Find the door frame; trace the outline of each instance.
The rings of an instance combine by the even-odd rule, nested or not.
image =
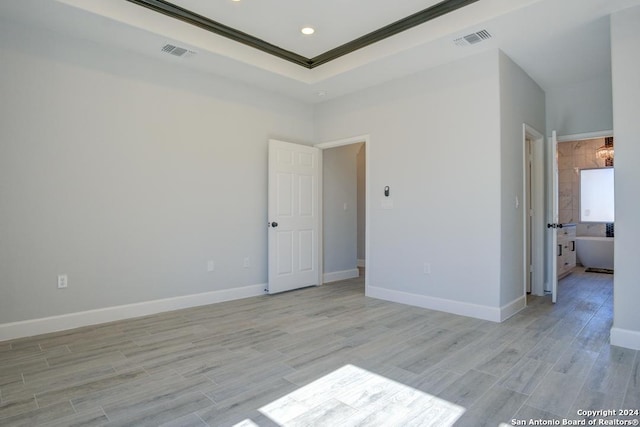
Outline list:
[[[557,291],[558,281],[557,274],[558,260],[557,229],[556,227],[559,223],[559,166],[557,132],[553,129],[548,142],[549,151],[548,149],[549,159],[548,163],[549,177],[549,190],[550,200],[548,208],[547,225],[547,232],[548,254],[550,262],[549,267],[549,288],[546,292],[551,294],[551,300],[554,305],[557,301]]]
[[[527,281],[529,273],[529,264],[526,256],[530,247],[532,251],[531,258],[533,269],[531,280],[531,295],[544,295],[544,266],[545,236],[544,221],[546,214],[544,196],[545,192],[544,183],[545,176],[544,171],[544,157],[545,139],[543,134],[531,126],[525,123],[523,127],[523,200],[524,204],[523,215],[523,282],[524,296],[527,291]],[[528,161],[527,148],[527,139],[531,140],[531,190],[527,186]],[[531,219],[531,242],[527,227],[528,216],[530,210],[534,210]]]
[[[577,134],[557,135],[557,141],[560,142],[577,141],[581,140],[596,139],[606,137],[610,137],[614,136],[614,130],[602,130],[604,131],[590,132]]]
[[[340,139],[328,141],[313,145],[322,151],[326,149],[344,146],[359,143],[364,143],[365,155],[365,266],[366,270],[365,279],[365,295],[367,295],[371,276],[370,249],[370,156],[371,150],[370,135],[367,134]],[[318,198],[318,204],[320,212],[319,241],[319,285],[324,284],[323,280],[324,270],[323,258],[324,246],[323,236],[324,231],[323,222],[323,203],[324,199],[323,188],[323,170],[321,167],[320,172],[320,186]]]

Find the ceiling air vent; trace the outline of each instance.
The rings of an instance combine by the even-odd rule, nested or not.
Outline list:
[[[476,44],[488,39],[492,37],[490,33],[486,30],[482,30],[477,32],[469,34],[454,40],[454,43],[459,46],[466,46]]]
[[[167,44],[163,46],[162,51],[178,57],[187,57],[195,55],[195,52],[184,48],[169,44]]]

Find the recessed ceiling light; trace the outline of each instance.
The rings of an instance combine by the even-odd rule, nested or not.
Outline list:
[[[301,29],[301,33],[305,35],[310,35],[314,33],[315,31],[315,29],[311,27],[305,27]]]
[[[316,90],[316,94],[318,97],[322,97],[326,96],[326,91],[322,90],[318,90],[317,92]]]

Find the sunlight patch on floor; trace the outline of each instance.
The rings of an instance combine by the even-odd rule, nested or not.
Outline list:
[[[316,425],[348,426],[352,425],[383,426],[403,425],[438,426],[451,426],[465,412],[465,408],[382,376],[352,365],[346,365],[291,393],[260,408],[260,412],[280,426]],[[252,420],[245,420],[236,427],[252,427],[256,425]]]

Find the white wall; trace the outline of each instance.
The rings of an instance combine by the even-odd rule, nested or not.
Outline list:
[[[371,135],[368,146],[370,190],[369,247],[367,273],[371,292],[418,305],[437,307],[482,316],[499,308],[501,210],[499,78],[498,52],[494,51],[446,65],[319,105],[315,112],[317,140],[324,141],[365,134]],[[382,209],[383,187],[390,186],[393,209]],[[424,262],[431,264],[431,274],[424,274]]]
[[[351,272],[357,268],[357,162],[356,158],[362,144],[352,144],[323,150],[323,253],[324,273]]]
[[[525,198],[523,191],[523,122],[542,133],[545,131],[545,92],[524,71],[501,51],[500,61],[501,163],[501,269],[500,304],[504,306],[524,296],[524,276],[523,231],[525,226],[523,218],[523,210]],[[516,197],[519,203],[516,207]]]
[[[637,306],[640,299],[640,285],[638,271],[638,250],[640,239],[640,221],[638,221],[640,209],[639,185],[640,181],[640,170],[637,166],[637,162],[640,157],[640,121],[638,117],[640,94],[640,58],[638,51],[640,36],[637,30],[640,26],[640,6],[612,14],[611,20],[613,95],[613,119],[615,138],[615,170],[616,218],[614,296],[614,324],[611,333],[611,344],[637,349],[640,349],[640,311]]]
[[[590,80],[577,82],[573,85],[551,88],[546,91],[546,124],[549,132],[556,130],[559,136],[611,130],[613,126],[611,75],[606,74]]]
[[[3,25],[0,34],[1,77],[0,82],[0,262],[0,324],[112,306],[262,284],[267,278],[266,190],[267,141],[270,137],[308,143],[314,133],[311,107],[225,79],[189,71],[182,66],[153,60],[38,30],[27,31]],[[68,273],[69,285],[64,291],[56,288],[57,274]],[[207,260],[215,260],[215,271],[207,273]],[[251,257],[250,269],[242,268],[243,257]]]

